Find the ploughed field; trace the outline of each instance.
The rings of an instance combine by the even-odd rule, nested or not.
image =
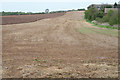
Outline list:
[[[32,22],[43,19],[48,18],[52,18],[64,15],[65,13],[66,12],[61,12],[59,13],[55,13],[47,14],[43,14],[29,15],[18,15],[6,16],[0,16],[0,19],[2,17],[2,25],[12,24],[16,24],[23,23]],[[1,24],[1,23],[0,22],[0,24]]]
[[[33,22],[28,23],[24,23],[7,25],[3,25],[2,28],[2,33],[3,31],[2,38],[3,52],[2,56],[3,70],[3,78],[91,78],[106,78],[110,77],[113,78],[117,78],[118,76],[118,30],[112,29],[101,28],[91,25],[93,24],[87,23],[84,19],[84,11],[75,11],[71,12],[68,12],[61,16],[57,17],[44,19]]]

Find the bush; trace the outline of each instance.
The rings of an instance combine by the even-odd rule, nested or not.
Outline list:
[[[116,22],[114,21],[118,22],[117,19],[117,12],[116,12],[112,10],[110,10],[107,15],[103,17],[103,22],[108,22],[112,25],[114,23]]]
[[[87,9],[85,12],[85,19],[88,19],[89,18],[89,14]]]
[[[117,21],[115,18],[112,19],[115,19],[115,20],[110,19],[112,20],[109,21],[109,23],[112,27],[113,25],[118,23],[115,21]]]
[[[104,16],[102,19],[103,22],[109,22],[109,17],[108,16]]]
[[[120,11],[118,11],[118,23],[120,26]]]
[[[96,19],[96,18],[98,14],[98,10],[95,8],[89,8],[89,9],[85,11],[85,19],[91,20],[91,21]]]
[[[98,17],[97,16],[96,21],[97,21],[101,23],[103,22],[103,19]]]
[[[110,18],[109,23],[111,25],[118,24],[118,12],[116,11],[114,11]]]
[[[103,18],[104,14],[104,12],[103,11],[99,11],[97,15],[97,17],[102,18]]]
[[[107,16],[110,17],[113,15],[114,11],[113,10],[109,10]]]
[[[78,11],[85,11],[85,9],[78,9]]]
[[[106,5],[106,8],[112,8],[112,5]]]

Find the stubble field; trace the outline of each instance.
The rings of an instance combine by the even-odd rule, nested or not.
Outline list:
[[[93,24],[87,23],[84,19],[84,11],[74,11],[72,12],[68,12],[63,15],[58,17],[50,18],[39,20],[35,22],[25,23],[7,25],[3,25],[2,27],[3,39],[2,37],[3,53],[2,55],[3,59],[2,58],[3,65],[3,78],[56,78],[106,78],[110,77],[115,78],[119,77],[118,76],[118,30],[102,28],[97,27],[92,25]]]

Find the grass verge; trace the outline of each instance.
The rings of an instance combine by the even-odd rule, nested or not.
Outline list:
[[[114,29],[120,29],[119,27],[115,27],[109,26],[100,25],[93,23],[91,22],[93,21],[87,20],[85,18],[86,22],[88,22],[94,25],[95,26],[103,28]]]
[[[114,29],[104,29],[100,28],[102,29],[95,28],[85,27],[81,27],[77,30],[80,32],[84,34],[101,34],[110,36],[114,36],[117,37],[118,35],[118,31],[117,31]]]
[[[109,26],[110,27],[106,26],[96,25],[91,22],[91,21],[88,20],[86,21],[90,23],[94,25],[92,26],[96,26],[101,27],[103,28],[90,27],[89,27],[85,25],[84,25],[81,27],[79,27],[78,32],[80,32],[84,34],[99,34],[111,36],[118,37],[118,30],[116,29],[114,29]],[[80,26],[81,26],[81,25],[80,24]]]

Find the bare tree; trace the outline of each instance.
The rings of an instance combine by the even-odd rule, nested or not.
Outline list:
[[[46,8],[45,13],[49,13],[49,9],[47,9]]]

